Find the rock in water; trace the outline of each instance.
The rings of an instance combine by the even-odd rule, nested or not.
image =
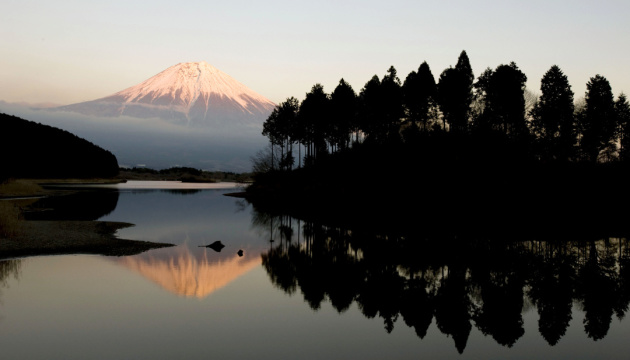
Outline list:
[[[203,245],[199,247],[205,247],[210,248],[216,251],[217,252],[219,252],[226,246],[222,244],[221,241],[216,241],[211,244],[203,246]]]
[[[243,250],[239,250],[237,253],[239,256],[240,257],[244,256],[243,255]]]

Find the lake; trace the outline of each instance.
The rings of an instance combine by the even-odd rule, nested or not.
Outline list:
[[[120,238],[170,243],[177,245],[126,257],[75,255],[31,257],[0,262],[0,347],[3,359],[344,359],[419,358],[442,359],[626,359],[629,350],[630,324],[625,318],[630,300],[630,250],[626,238],[515,241],[464,237],[454,238],[416,232],[375,233],[365,229],[347,228],[261,212],[243,200],[223,195],[238,190],[234,184],[131,183],[67,197],[42,199],[56,209],[33,218],[121,221],[136,224],[117,233]],[[218,252],[204,246],[219,240],[226,246]]]

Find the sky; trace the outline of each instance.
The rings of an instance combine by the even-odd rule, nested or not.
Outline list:
[[[373,75],[382,77],[393,64],[402,80],[426,60],[436,80],[444,69],[454,66],[462,49],[468,53],[475,77],[485,69],[514,61],[528,77],[527,88],[540,94],[540,79],[553,64],[558,65],[567,76],[577,99],[583,96],[590,78],[599,73],[609,79],[614,95],[630,91],[630,73],[627,69],[630,58],[630,1],[537,0],[521,1],[504,0],[374,1],[307,1],[191,0],[167,1],[4,0],[0,13],[0,100],[16,102],[69,104],[104,97],[134,85],[179,62],[206,61],[277,104],[292,95],[301,100],[314,84],[321,83],[329,94],[343,77],[358,92]]]

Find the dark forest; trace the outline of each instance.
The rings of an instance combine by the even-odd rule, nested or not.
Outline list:
[[[64,130],[0,113],[0,151],[3,160],[0,169],[0,182],[9,178],[108,178],[118,175],[118,163],[116,158],[112,153],[97,146]]]
[[[584,100],[576,103],[568,79],[557,65],[553,65],[542,78],[540,97],[526,90],[527,77],[514,62],[500,65],[495,69],[488,68],[475,80],[467,55],[464,50],[460,55],[456,65],[443,71],[436,82],[428,64],[423,61],[417,72],[413,71],[401,82],[393,65],[381,79],[375,74],[358,93],[342,78],[332,93],[326,94],[321,84],[316,84],[300,103],[294,96],[279,104],[266,121],[263,132],[274,148],[271,168],[286,170],[302,166],[302,157],[306,166],[324,156],[341,152],[360,143],[371,145],[390,146],[400,143],[409,145],[427,140],[433,135],[440,134],[440,142],[445,141],[443,133],[462,141],[503,141],[504,145],[517,148],[523,157],[542,162],[601,162],[624,161],[628,159],[628,135],[630,123],[630,104],[623,93],[615,100],[608,79],[598,74],[589,80]],[[298,148],[297,162],[294,148],[295,144]],[[466,151],[476,144],[467,144]],[[494,153],[504,150],[494,147]]]
[[[374,75],[357,94],[343,78],[329,95],[320,84],[315,84],[302,101],[292,97],[278,105],[264,124],[263,134],[269,138],[270,146],[253,157],[255,182],[247,191],[250,199],[265,199],[293,204],[304,200],[329,212],[338,211],[347,217],[366,208],[405,217],[410,206],[417,212],[459,214],[467,221],[469,214],[483,214],[496,220],[511,220],[515,211],[523,219],[531,220],[564,217],[605,219],[608,215],[622,216],[613,209],[621,207],[630,197],[627,189],[630,121],[630,105],[624,93],[614,98],[608,79],[600,75],[593,76],[588,83],[584,99],[576,101],[567,77],[557,65],[551,66],[541,81],[540,96],[535,96],[525,88],[527,77],[514,62],[487,69],[475,79],[467,54],[463,50],[454,66],[444,70],[436,81],[427,63],[423,63],[402,81],[392,66],[382,78]]]

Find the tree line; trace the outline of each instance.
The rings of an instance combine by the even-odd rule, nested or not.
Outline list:
[[[467,53],[462,51],[455,66],[445,69],[436,81],[428,64],[424,62],[402,81],[392,65],[381,79],[375,74],[358,93],[343,78],[329,95],[320,84],[315,84],[302,101],[294,97],[290,97],[278,105],[263,124],[263,133],[270,141],[270,168],[287,170],[314,163],[319,158],[345,150],[362,143],[383,146],[400,143],[413,143],[424,137],[439,134],[453,137],[500,138],[523,149],[530,158],[543,162],[594,162],[627,161],[630,157],[630,104],[623,92],[615,99],[608,80],[599,74],[589,79],[584,99],[576,101],[567,77],[557,65],[553,65],[541,79],[541,95],[535,96],[525,88],[527,77],[514,62],[487,69],[475,79]]]
[[[225,172],[221,171],[210,171],[189,167],[176,166],[170,168],[157,170],[145,167],[121,168],[118,177],[127,180],[163,180],[189,182],[202,182],[206,183],[219,182],[246,182],[251,175],[244,173]]]

